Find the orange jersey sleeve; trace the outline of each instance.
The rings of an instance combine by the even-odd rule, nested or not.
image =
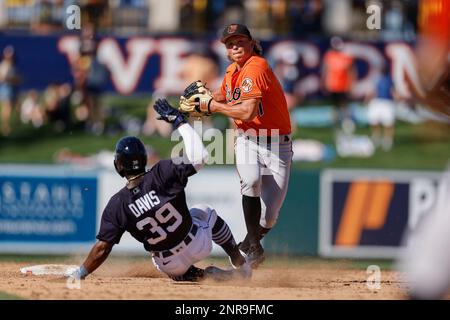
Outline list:
[[[264,58],[257,56],[252,56],[239,71],[234,64],[230,65],[227,69],[224,81],[227,104],[231,108],[245,100],[253,98],[260,99],[257,116],[250,121],[235,120],[235,123],[239,129],[246,130],[254,129],[257,135],[272,135],[272,130],[279,130],[279,134],[286,134],[291,133],[290,118],[284,93],[280,84],[267,62]],[[264,128],[268,131],[259,131]]]

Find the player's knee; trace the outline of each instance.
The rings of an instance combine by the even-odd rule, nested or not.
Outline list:
[[[269,229],[273,228],[277,221],[277,218],[271,218],[269,219],[263,218],[261,222],[260,221],[261,226],[267,229]]]
[[[273,227],[276,223],[278,218],[278,212],[277,214],[271,213],[273,214],[267,215],[267,214],[261,217],[260,225],[265,228],[269,229]]]
[[[192,206],[190,210],[191,216],[196,218],[202,221],[208,222],[215,221],[216,219],[217,213],[215,209],[211,206],[207,204],[197,204],[193,206]]]
[[[261,195],[261,188],[259,179],[254,179],[250,180],[244,181],[243,179],[241,182],[241,194],[246,196],[253,197],[257,197]]]

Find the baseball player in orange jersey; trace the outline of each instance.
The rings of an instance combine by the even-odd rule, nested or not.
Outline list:
[[[241,183],[242,202],[247,232],[245,239],[239,245],[242,252],[247,255],[247,259],[254,269],[264,261],[264,251],[260,241],[275,224],[287,191],[292,158],[292,148],[290,118],[284,93],[280,84],[266,60],[262,56],[262,50],[259,44],[254,40],[246,26],[238,24],[231,24],[224,29],[221,41],[226,46],[228,58],[232,62],[227,69],[220,89],[213,93],[213,99],[208,104],[208,113],[221,113],[234,119],[239,133],[235,143],[236,164]]]

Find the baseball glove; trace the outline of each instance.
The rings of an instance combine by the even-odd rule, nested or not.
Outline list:
[[[194,82],[193,82],[185,89],[183,94],[180,98],[180,103],[179,110],[182,112],[187,113],[191,116],[196,117],[210,116],[211,114],[209,110],[210,104],[213,99],[211,91],[199,80]]]

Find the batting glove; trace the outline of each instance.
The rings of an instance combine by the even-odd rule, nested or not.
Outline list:
[[[186,123],[186,120],[185,115],[178,110],[173,108],[166,99],[158,99],[155,103],[153,107],[155,110],[159,115],[158,120],[163,120],[173,125],[174,129],[177,129],[181,124]]]

